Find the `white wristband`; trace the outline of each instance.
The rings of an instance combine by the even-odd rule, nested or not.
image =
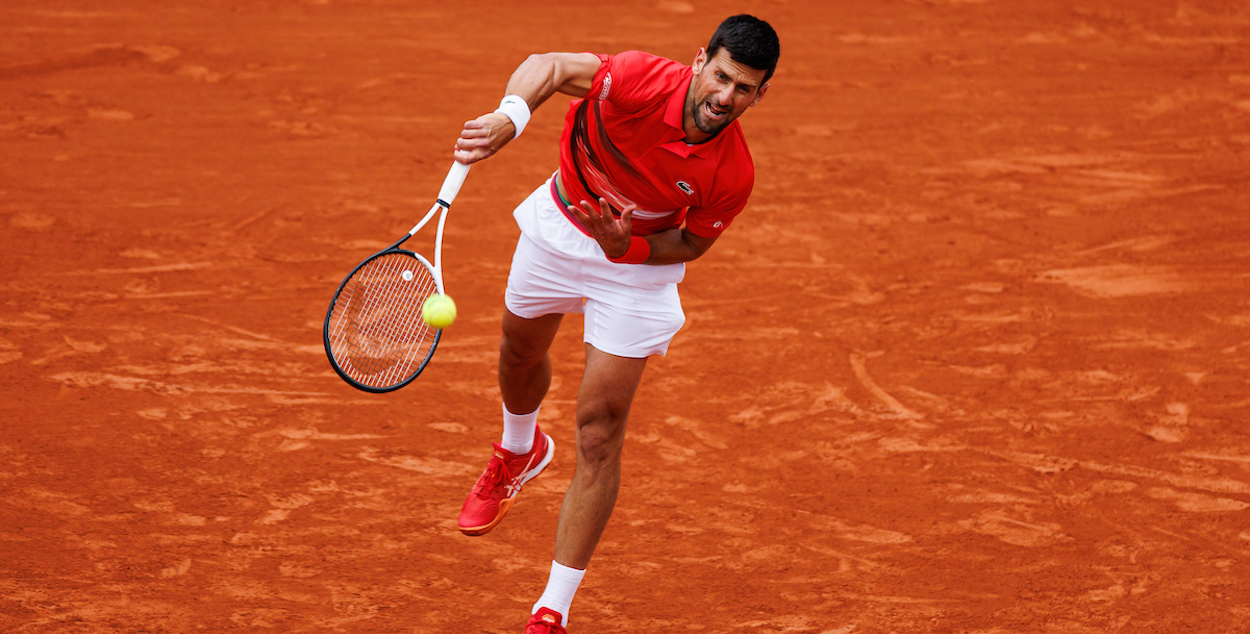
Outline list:
[[[495,112],[504,114],[513,122],[515,129],[514,139],[520,136],[531,117],[531,113],[527,103],[524,99],[517,95],[507,95],[501,102],[499,107]]]

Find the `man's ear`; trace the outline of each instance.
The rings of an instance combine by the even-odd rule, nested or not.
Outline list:
[[[770,85],[766,83],[762,86],[760,88],[757,94],[753,100],[749,105],[749,107],[753,107],[761,101],[765,95]]]
[[[706,50],[702,47],[701,47],[696,55],[692,64],[693,73],[697,75],[700,73],[707,60]]]

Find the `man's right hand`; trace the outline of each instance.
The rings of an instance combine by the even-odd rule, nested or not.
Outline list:
[[[471,164],[489,157],[496,153],[514,137],[516,128],[512,122],[506,115],[496,112],[492,112],[465,123],[462,132],[456,142],[453,154],[455,160],[464,164]]]

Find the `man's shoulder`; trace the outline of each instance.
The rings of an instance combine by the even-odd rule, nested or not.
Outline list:
[[[681,77],[688,67],[680,62],[644,51],[632,50],[606,56],[611,60],[610,67],[625,80],[624,74],[631,76],[635,81],[644,82],[660,82],[671,81]]]
[[[612,55],[600,55],[604,61],[590,93],[600,101],[610,101],[617,107],[630,112],[664,99],[679,89],[689,76],[689,67],[672,60],[642,51],[631,50]]]
[[[622,64],[652,67],[666,67],[670,66],[677,67],[685,66],[674,60],[645,51],[639,50],[629,50],[607,56],[616,60]]]

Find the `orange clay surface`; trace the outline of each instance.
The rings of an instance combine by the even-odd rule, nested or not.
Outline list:
[[[742,119],[759,170],[752,204],[681,285],[689,320],[666,358],[652,360],[632,413],[619,503],[573,608],[571,633],[1244,633],[1250,627],[1250,7],[1244,2],[955,0],[543,2],[5,0],[0,13],[0,632],[361,632],[518,634],[546,579],[558,507],[574,466],[572,419],[582,357],[579,318],[568,318],[553,350],[556,378],[540,420],[558,444],[552,469],[527,487],[501,527],[481,538],[459,535],[454,519],[501,429],[495,367],[503,285],[517,234],[509,211],[554,169],[566,98],[553,97],[521,139],[473,170],[447,224],[448,287],[461,311],[423,377],[402,391],[379,397],[352,390],[331,372],[321,346],[322,317],[335,286],[355,263],[407,230],[433,200],[462,122],[496,107],[510,72],[531,52],[644,49],[688,62],[723,16],[745,10],[772,21],[783,38],[783,59],[766,99]]]

